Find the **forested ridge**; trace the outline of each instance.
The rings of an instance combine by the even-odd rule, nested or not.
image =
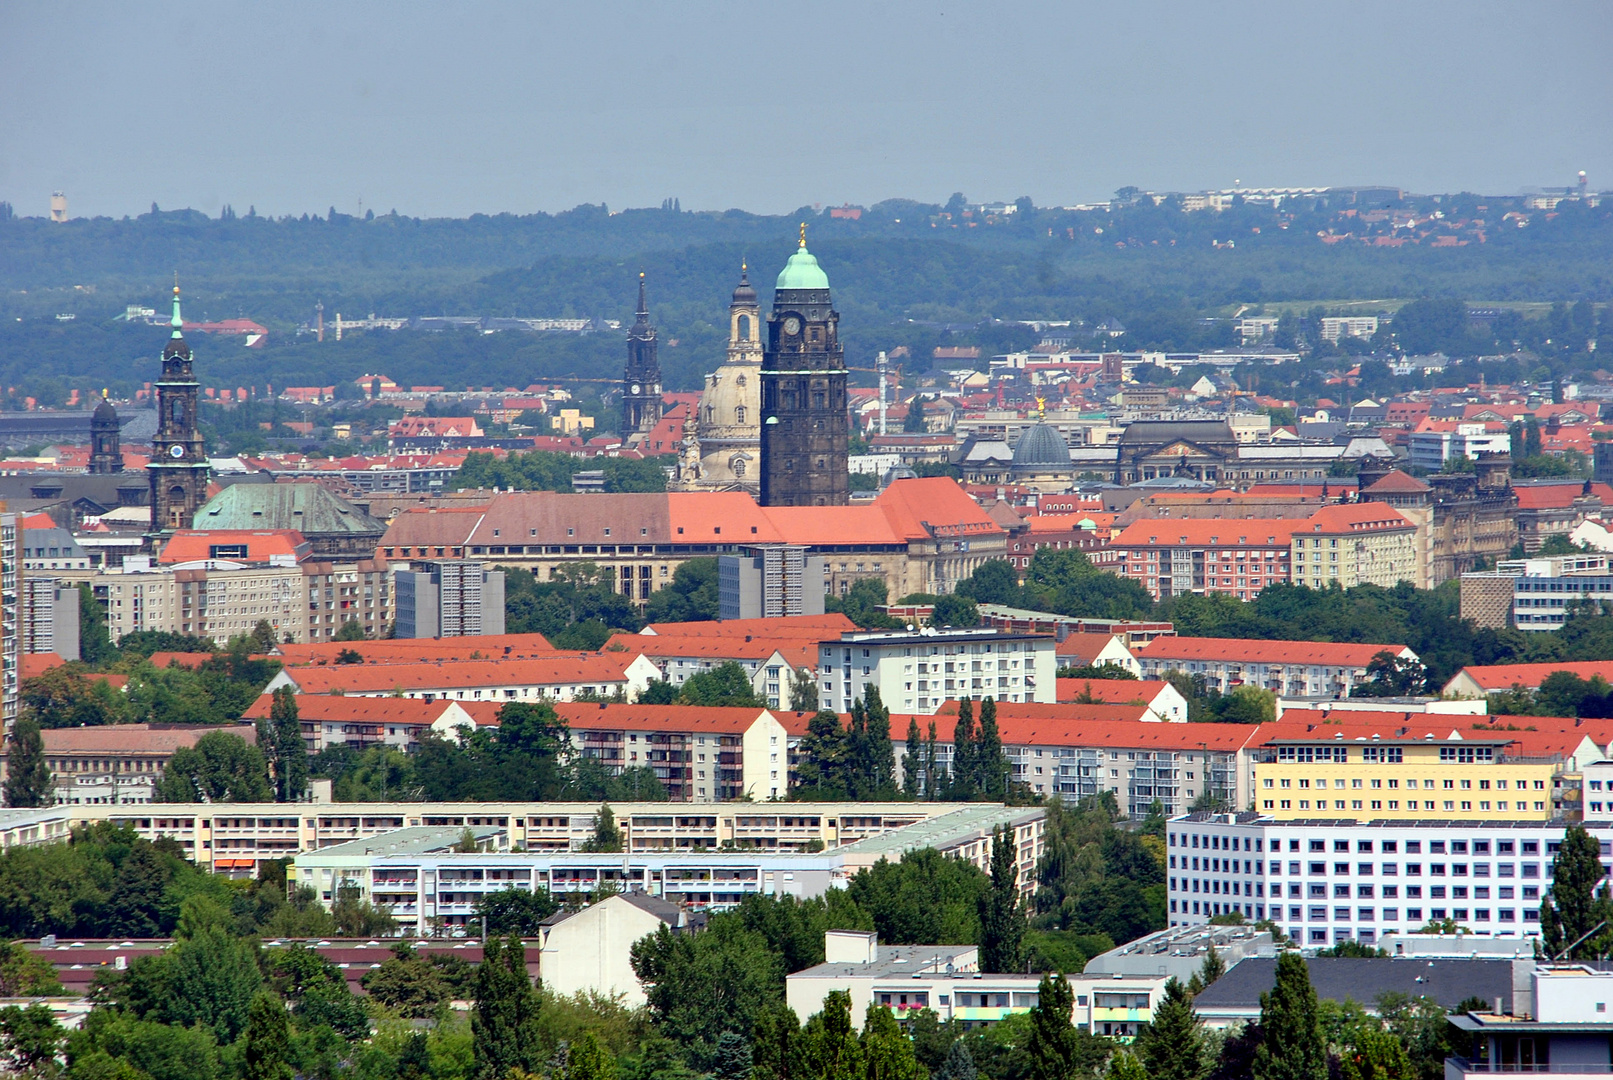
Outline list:
[[[130,302],[161,307],[177,268],[192,320],[251,317],[271,329],[268,347],[248,353],[229,338],[197,341],[206,381],[247,385],[324,383],[381,369],[403,382],[522,385],[542,377],[606,375],[621,364],[618,334],[369,333],[316,345],[291,333],[323,301],[327,315],[460,315],[631,318],[637,272],[647,272],[669,388],[691,388],[722,354],[728,297],[744,259],[763,292],[794,246],[799,220],[810,221],[809,242],[831,275],[850,364],[865,367],[876,351],[905,345],[920,359],[937,343],[981,345],[988,352],[1031,346],[1036,335],[989,320],[1122,318],[1131,332],[1115,346],[1190,349],[1234,344],[1229,323],[1202,324],[1246,304],[1403,300],[1429,296],[1485,301],[1603,301],[1613,294],[1613,206],[1564,208],[1456,247],[1323,244],[1316,234],[1339,224],[1337,207],[1241,207],[1221,213],[1190,213],[1146,202],[1105,212],[1031,208],[1007,224],[962,228],[939,207],[892,201],[851,220],[805,211],[777,216],[582,207],[564,214],[422,220],[405,217],[212,218],[186,211],[160,211],[129,220],[91,219],[58,224],[0,215],[0,381],[52,376],[122,385],[160,350],[163,336],[151,327],[112,322]],[[1475,214],[1473,197],[1452,196],[1437,205]]]

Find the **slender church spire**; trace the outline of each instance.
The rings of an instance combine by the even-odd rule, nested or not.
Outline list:
[[[639,276],[639,290],[638,305],[636,313],[636,322],[645,325],[648,321],[648,314],[646,296],[646,275],[642,270]]]
[[[180,290],[176,270],[175,275],[175,283],[173,287],[173,306],[171,324],[173,331],[171,337],[176,338],[182,338],[181,330],[183,323],[180,305]]]

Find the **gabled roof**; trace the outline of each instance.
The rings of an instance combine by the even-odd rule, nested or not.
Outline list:
[[[555,702],[553,706],[557,714],[574,731],[599,730],[666,731],[739,735],[747,731],[762,717],[769,715],[767,709],[749,708],[573,702]]]
[[[1117,635],[1110,633],[1071,633],[1056,644],[1055,655],[1064,659],[1077,660],[1084,664],[1089,663],[1115,640]]]
[[[175,750],[194,746],[200,737],[215,730],[242,737],[249,744],[255,742],[256,732],[255,727],[246,724],[227,726],[156,725],[141,723],[50,729],[40,732],[46,754],[69,753],[171,753]]]
[[[1057,695],[1061,703],[1073,703],[1076,697],[1090,695],[1096,702],[1110,704],[1149,703],[1172,684],[1162,680],[1059,678],[1056,682]],[[1024,706],[1011,706],[1018,709]]]
[[[1388,494],[1422,494],[1431,491],[1429,485],[1397,468],[1363,490],[1361,495]]]
[[[843,614],[838,612],[819,615],[786,616],[777,618],[737,619],[707,621],[650,623],[640,633],[645,636],[660,634],[697,634],[708,637],[742,637],[760,635],[768,636],[809,638],[814,641],[834,637],[858,629],[855,623]]]
[[[414,698],[303,694],[296,699],[299,720],[313,721],[389,723],[413,726],[430,726],[449,711],[459,709],[462,703],[449,700],[430,701]],[[269,717],[274,694],[261,694],[243,714],[244,719],[254,720]]]
[[[1407,647],[1397,644],[1364,644],[1168,636],[1162,636],[1133,651],[1139,660],[1179,660],[1357,667],[1365,667],[1376,654],[1385,651],[1398,656]]]
[[[716,661],[766,660],[776,654],[781,655],[792,667],[815,666],[819,638],[815,636],[807,641],[791,638],[715,636],[709,637],[697,634],[667,634],[647,635],[631,633],[617,633],[605,644],[607,649],[617,647],[653,658],[701,658]]]

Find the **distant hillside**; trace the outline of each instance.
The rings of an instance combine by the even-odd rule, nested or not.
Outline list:
[[[1083,211],[1021,207],[1013,215],[905,202],[880,203],[851,220],[805,210],[782,216],[580,207],[564,214],[421,220],[398,216],[278,219],[165,211],[123,220],[77,220],[61,225],[0,215],[0,375],[8,386],[54,377],[77,383],[135,384],[151,377],[162,334],[114,321],[128,303],[159,307],[178,268],[192,319],[249,316],[271,328],[269,348],[248,353],[226,338],[196,342],[209,371],[242,384],[328,382],[379,367],[400,380],[451,384],[531,381],[545,376],[605,374],[621,360],[618,335],[373,333],[318,347],[293,335],[322,299],[328,316],[453,314],[630,318],[638,271],[648,272],[669,387],[691,388],[721,355],[728,295],[745,258],[766,304],[773,276],[793,248],[799,221],[810,220],[809,242],[831,275],[851,364],[866,367],[876,351],[906,345],[921,364],[935,344],[976,344],[993,351],[1034,344],[1033,334],[988,320],[1120,318],[1131,346],[1188,349],[1227,343],[1231,326],[1201,321],[1248,303],[1437,296],[1492,301],[1605,301],[1613,296],[1613,206],[1560,205],[1554,213],[1529,209],[1522,201],[1453,196],[1362,210],[1340,194],[1297,204],[1186,212],[1168,202]]]

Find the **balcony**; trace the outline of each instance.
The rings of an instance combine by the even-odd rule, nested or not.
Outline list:
[[[1469,1076],[1488,1076],[1498,1074],[1526,1074],[1541,1075],[1548,1074],[1561,1077],[1600,1077],[1609,1075],[1613,1070],[1613,1065],[1608,1062],[1528,1062],[1524,1063],[1510,1062],[1470,1061],[1464,1058],[1450,1057],[1445,1061],[1445,1080],[1462,1080]]]

